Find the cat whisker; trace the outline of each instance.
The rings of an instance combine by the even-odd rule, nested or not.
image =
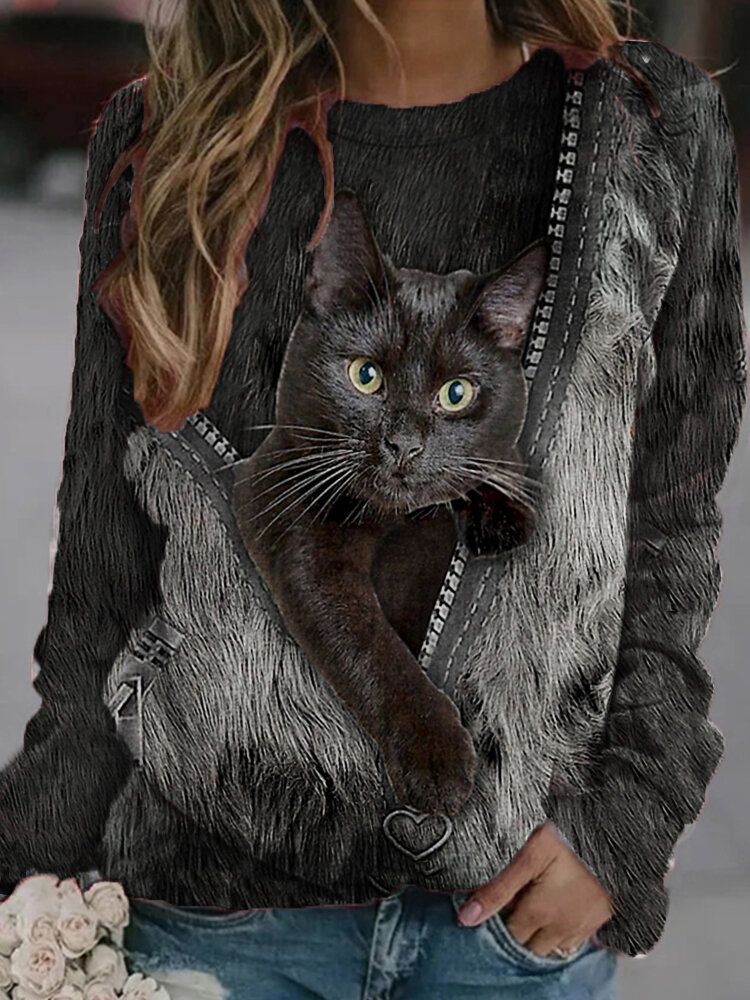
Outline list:
[[[258,483],[275,473],[284,474],[288,472],[296,472],[306,467],[310,468],[333,459],[342,458],[358,458],[362,453],[346,449],[323,455],[306,455],[283,462],[278,461],[268,468],[256,471],[246,477],[244,481],[251,481]]]
[[[333,469],[334,470],[347,464],[345,460],[340,459],[319,468],[311,470],[307,469],[300,474],[290,478],[302,480],[289,487],[277,497],[275,501],[253,515],[250,519],[251,520],[261,516],[295,493],[313,483],[319,478]],[[293,501],[294,504],[299,501]]]
[[[512,482],[526,485],[532,489],[536,489],[541,488],[541,483],[533,477],[522,474],[511,470],[506,473],[502,466],[497,466],[493,469],[493,465],[475,462],[474,460],[466,460],[459,465],[464,471],[469,470],[477,470],[483,473],[494,472]]]
[[[520,488],[532,492],[540,488],[540,484],[535,480],[522,474],[511,471],[507,471],[500,469],[493,469],[489,467],[478,467],[470,464],[461,467],[461,471],[466,474],[475,475],[481,479],[485,478],[490,478],[497,482],[504,482],[508,484],[509,488]]]
[[[323,428],[310,425],[292,424],[271,423],[267,424],[246,425],[243,430],[261,429],[294,429],[305,430],[326,435],[335,436],[346,440],[350,440],[350,435],[341,432],[333,431]]]
[[[412,513],[417,515],[416,520],[424,520],[438,515],[441,505],[440,501],[434,500],[428,504],[413,511]]]
[[[450,509],[452,502],[459,498],[468,500],[467,494],[461,487],[464,481],[464,477],[461,477],[457,480],[450,477],[450,471],[445,473],[450,479],[444,490],[444,497],[438,497],[434,502]]]
[[[265,452],[265,455],[284,454],[303,451],[313,451],[317,450],[322,452],[329,448],[329,442],[322,442],[314,444],[280,448]],[[338,442],[331,442],[332,445],[338,445]]]
[[[463,462],[468,462],[497,467],[511,467],[515,466],[521,468],[525,468],[528,464],[524,462],[515,462],[503,459],[492,459],[480,456],[469,456],[458,454],[447,453],[445,457],[451,459],[457,459]]]
[[[350,449],[336,449],[303,456],[297,456],[286,461],[278,460],[271,463],[266,467],[254,468],[246,472],[238,481],[243,483],[251,481],[256,482],[274,473],[281,472],[290,468],[294,471],[298,471],[299,467],[326,463],[339,458],[353,454]]]
[[[274,462],[269,469],[256,469],[250,472],[245,472],[236,478],[238,484],[249,482],[251,480],[257,481],[286,466],[292,464],[297,465],[304,461],[311,462],[316,462],[327,457],[325,454],[309,455],[286,462]]]
[[[354,506],[342,521],[342,526],[345,526],[352,521],[356,521],[359,504],[364,502],[360,500],[355,500]],[[362,470],[358,469],[351,483],[355,482],[357,477]]]
[[[531,490],[539,485],[536,479],[526,475],[522,472],[518,472],[514,469],[505,469],[501,466],[485,465],[480,465],[474,462],[465,462],[460,464],[460,468],[465,472],[472,472],[481,476],[498,476],[510,482],[526,484]]]
[[[254,496],[262,496],[266,493],[275,488],[283,488],[294,481],[314,473],[319,469],[324,469],[333,464],[337,464],[343,460],[345,456],[341,456],[335,455],[328,458],[316,456],[315,462],[310,464],[305,468],[297,468],[285,474],[281,479],[264,490],[260,493],[254,494]],[[272,471],[276,471],[280,467],[276,466]]]
[[[529,506],[533,505],[533,495],[519,487],[519,488],[503,479],[496,479],[492,477],[485,477],[479,480],[481,483],[502,493],[508,497],[519,501]]]
[[[333,505],[343,493],[348,486],[356,476],[356,469],[350,472],[348,477],[343,479],[338,490],[334,492],[321,513],[321,517],[331,509]]]
[[[326,512],[333,504],[356,474],[356,470],[349,470],[349,472],[344,471],[336,480],[323,490],[319,496],[315,498],[308,508],[312,507],[314,503],[322,500],[329,491],[331,494],[326,502],[324,502],[318,512],[313,515],[310,523],[314,524],[320,515],[321,521]]]
[[[502,469],[493,475],[485,469],[473,467],[469,464],[454,466],[451,471],[457,472],[465,479],[472,479],[490,486],[522,502],[528,503],[532,500],[530,492],[526,486],[524,481],[535,486],[540,485],[535,481],[517,474],[502,475]]]
[[[357,518],[356,519],[360,524],[364,518],[366,512],[371,503],[371,499],[368,495],[361,503],[362,505]]]
[[[303,502],[312,495],[333,475],[339,474],[340,470],[328,470],[325,475],[320,477],[319,481],[309,485],[308,487],[302,494],[283,506],[277,513],[259,532],[258,537],[262,537],[277,521],[288,516],[294,509],[298,505]]]
[[[324,486],[331,479],[345,472],[347,470],[333,469],[331,470],[326,470],[324,474],[316,477],[316,480],[304,494],[282,509],[260,532],[258,537],[261,537],[279,518],[283,516],[297,504],[303,501],[312,493]],[[315,500],[313,497],[313,501],[298,516],[293,522],[283,530],[282,535],[305,514]]]
[[[341,435],[336,437],[322,438],[317,437],[313,434],[299,433],[298,431],[294,436],[298,439],[304,441],[308,441],[321,447],[326,446],[330,444],[335,445],[345,445],[362,443],[359,438],[354,437],[351,435]]]
[[[368,509],[371,505],[371,501],[369,497],[364,500],[358,519],[361,524],[364,520]]]
[[[534,497],[532,492],[524,488],[520,485],[509,481],[501,477],[485,476],[480,478],[479,482],[506,494],[510,498],[529,504],[533,503]]]
[[[349,512],[344,518],[341,523],[343,527],[347,525],[353,518],[356,513],[358,505],[360,501],[355,501],[355,503],[352,507]]]
[[[324,461],[318,461],[313,465],[306,467],[296,469],[285,475],[280,482],[276,482],[267,487],[259,492],[254,494],[256,498],[264,495],[280,487],[289,486],[300,480],[303,480],[318,469],[322,471],[335,465],[339,465],[344,464],[343,460],[346,456],[337,456]],[[288,490],[280,496],[288,495]]]
[[[311,455],[300,456],[284,461],[277,461],[268,468],[256,471],[247,478],[257,482],[273,474],[289,468],[294,469],[301,466],[316,464],[340,457],[351,456],[358,454],[350,449],[335,449],[330,451]]]

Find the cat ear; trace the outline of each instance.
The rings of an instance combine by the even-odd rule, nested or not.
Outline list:
[[[312,252],[312,260],[305,279],[304,292],[307,303],[314,311],[323,314],[335,308],[353,308],[368,301],[377,302],[379,293],[384,290],[386,264],[377,244],[356,194],[352,189],[342,188],[335,193],[332,212],[322,237]]]
[[[526,335],[548,269],[551,247],[547,236],[527,246],[500,270],[487,276],[476,301],[474,314],[480,329],[499,340],[502,346],[519,351],[523,347]]]

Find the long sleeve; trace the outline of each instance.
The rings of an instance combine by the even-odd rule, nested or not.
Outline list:
[[[64,877],[95,866],[96,847],[112,801],[129,773],[132,761],[124,744],[116,736],[112,719],[102,699],[102,685],[132,626],[156,599],[161,533],[138,505],[123,471],[123,456],[129,427],[123,389],[125,374],[124,352],[109,320],[95,301],[91,283],[118,246],[118,225],[126,194],[126,177],[113,188],[98,232],[94,232],[94,214],[98,196],[120,150],[132,141],[138,129],[136,81],[115,93],[98,118],[89,140],[86,179],[86,212],[80,244],[80,269],[74,363],[61,478],[57,494],[58,533],[45,623],[32,650],[39,669],[32,685],[43,701],[25,728],[23,746],[0,773],[0,891],[7,892],[28,872],[47,871]]]
[[[596,762],[591,789],[580,796],[555,798],[548,803],[548,816],[612,896],[615,914],[597,933],[602,943],[628,955],[644,954],[658,941],[666,922],[670,895],[665,884],[679,836],[699,815],[709,783],[725,752],[723,736],[708,717],[714,684],[697,654],[718,597],[722,576],[716,552],[723,522],[716,499],[737,440],[746,397],[746,344],[740,263],[739,198],[735,143],[721,90],[707,78],[705,88],[696,88],[697,108],[705,124],[696,156],[691,206],[676,267],[651,335],[652,376],[640,399],[635,422],[629,503],[629,547],[622,632],[603,746]]]

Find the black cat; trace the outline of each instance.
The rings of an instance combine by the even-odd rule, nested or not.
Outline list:
[[[232,498],[235,517],[248,552],[269,586],[288,630],[382,750],[387,773],[400,802],[424,812],[455,814],[471,792],[476,764],[473,742],[453,702],[431,682],[417,660],[415,638],[408,644],[384,611],[389,583],[382,554],[394,538],[416,537],[428,514],[448,516],[472,553],[490,555],[527,540],[534,523],[529,486],[516,445],[526,412],[527,389],[520,354],[549,260],[548,240],[537,240],[499,270],[479,276],[463,268],[444,275],[394,266],[378,247],[353,190],[339,189],[325,234],[313,252],[300,313],[287,346],[276,394],[276,424],[252,455],[238,464]],[[381,580],[384,598],[380,601],[373,579]],[[402,562],[403,580],[408,582],[409,567]],[[442,560],[453,545],[442,544]],[[422,562],[431,557],[422,545]]]

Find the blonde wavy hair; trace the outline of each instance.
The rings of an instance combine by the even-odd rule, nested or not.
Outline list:
[[[334,39],[340,0],[183,0],[169,13],[158,3],[159,19],[145,23],[150,59],[144,82],[144,117],[139,137],[118,158],[102,195],[131,163],[134,177],[127,231],[121,250],[95,282],[99,305],[119,324],[133,378],[133,392],[147,422],[164,431],[177,430],[187,417],[210,402],[231,333],[234,311],[248,284],[246,246],[264,210],[287,129],[296,125],[306,129],[318,146],[325,179],[325,208],[306,248],[312,250],[323,233],[333,202],[333,161],[324,125],[329,104],[345,94],[344,67]],[[619,34],[613,6],[608,0],[485,0],[491,25],[500,37],[574,50],[579,59],[610,58],[638,81],[656,115],[647,81],[621,56],[620,45],[628,36]],[[367,0],[349,0],[376,29],[397,65],[399,52]],[[626,3],[627,29],[630,33],[632,12]]]

